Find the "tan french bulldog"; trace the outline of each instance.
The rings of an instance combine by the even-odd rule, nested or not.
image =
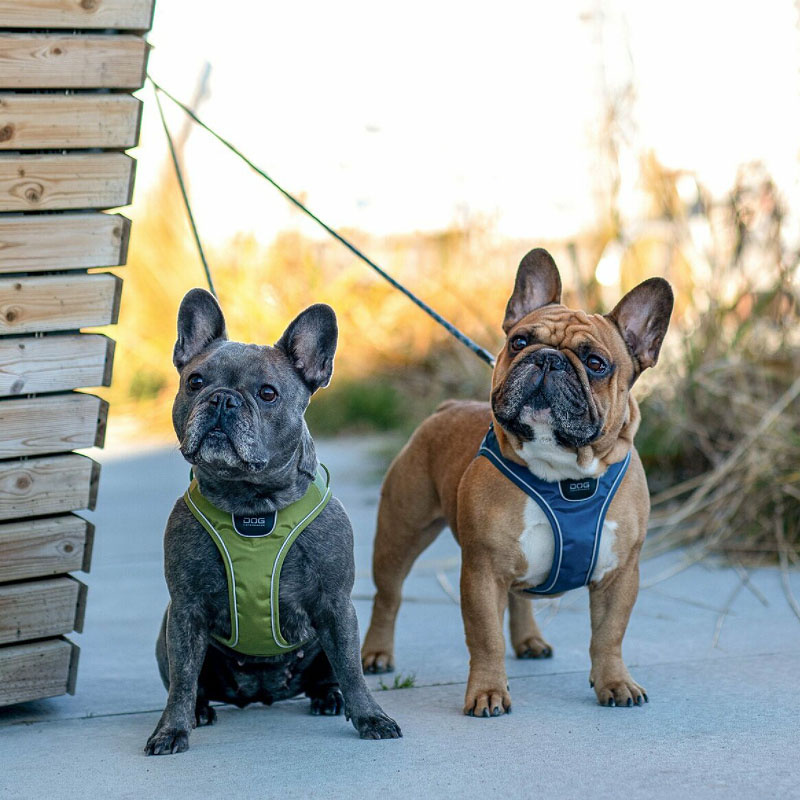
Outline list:
[[[632,678],[622,659],[621,644],[638,591],[640,550],[645,537],[650,505],[644,469],[632,442],[641,418],[630,389],[643,370],[656,364],[673,307],[673,292],[665,279],[651,278],[627,293],[609,315],[590,314],[562,306],[560,275],[550,254],[539,248],[523,257],[502,325],[507,337],[493,372],[491,402],[448,401],[422,423],[389,468],[382,489],[372,571],[377,589],[371,623],[362,648],[362,664],[367,673],[393,670],[393,637],[403,582],[416,558],[447,524],[462,548],[461,607],[471,662],[463,713],[480,717],[498,716],[510,710],[502,619],[508,604],[512,645],[518,658],[541,658],[553,655],[535,621],[528,598],[585,584],[589,587],[592,629],[590,682],[601,706],[630,706],[648,701],[645,689]],[[585,506],[589,518],[569,516]],[[552,498],[547,506],[539,500],[549,491]]]

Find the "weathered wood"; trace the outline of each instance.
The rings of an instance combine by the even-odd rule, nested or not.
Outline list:
[[[138,89],[143,85],[149,46],[141,37],[127,34],[115,35],[90,34],[77,36],[54,33],[0,33],[0,83],[4,89],[76,89],[101,88]]]
[[[135,170],[135,160],[122,153],[106,153],[78,154],[71,153],[60,155],[0,155],[0,211],[25,211],[111,208],[129,204],[131,200]]]
[[[0,706],[41,698],[74,693],[75,677],[79,655],[79,648],[67,639],[59,638],[36,642],[0,647]]]
[[[126,262],[130,225],[130,221],[122,216],[97,212],[84,214],[72,213],[53,215],[0,216],[0,273],[63,270],[122,265]]]
[[[90,458],[76,454],[69,454],[18,461],[0,462],[0,520],[14,519],[27,516],[55,514],[82,509],[94,509],[99,475],[99,465]]]
[[[0,645],[59,635],[82,629],[85,606],[85,585],[70,577],[59,577],[0,585]]]
[[[114,344],[113,340],[98,334],[48,335],[41,338],[20,337],[0,340],[0,397],[70,390],[83,387],[108,386],[111,378]]]
[[[0,96],[0,150],[103,148],[127,149],[138,144],[142,107],[142,102],[129,94],[18,94],[3,92]]]
[[[0,0],[0,28],[58,28],[148,30],[152,24],[154,0]]]
[[[0,335],[73,330],[85,327],[116,324],[118,317],[122,280],[108,272],[88,275],[74,274],[29,277],[0,278]]]
[[[90,565],[94,528],[89,522],[73,514],[63,516],[40,518],[0,524],[0,583],[61,574],[77,570],[88,571]]]
[[[46,396],[0,400],[0,459],[5,459],[56,453],[95,446],[102,447],[104,442],[108,409],[107,402],[91,394],[69,393]]]

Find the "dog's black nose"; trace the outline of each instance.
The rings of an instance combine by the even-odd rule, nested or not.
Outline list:
[[[211,396],[208,402],[213,406],[228,410],[240,407],[242,402],[240,397],[236,394],[227,390],[219,390]]]
[[[561,371],[566,369],[568,365],[567,357],[559,351],[553,348],[541,348],[533,354],[534,363],[541,368],[546,368],[552,371]]]

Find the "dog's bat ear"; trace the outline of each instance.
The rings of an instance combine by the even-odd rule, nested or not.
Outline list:
[[[552,257],[544,248],[533,249],[523,257],[518,269],[513,292],[507,304],[503,325],[503,329],[506,334],[525,316],[536,309],[549,304],[561,302],[561,282],[558,269]]]
[[[303,311],[292,321],[275,346],[286,354],[293,366],[312,393],[318,389],[329,385],[333,372],[333,361],[338,339],[338,327],[335,313],[331,307],[325,304],[315,304]]]
[[[619,330],[632,357],[636,370],[636,377],[645,369],[655,365],[668,327],[674,303],[673,291],[669,283],[662,278],[651,278],[638,285],[624,296],[607,318],[613,322]]]
[[[177,325],[177,338],[173,353],[173,363],[179,371],[190,361],[215,341],[227,339],[224,317],[217,301],[212,294],[203,289],[196,288],[189,291],[182,300],[178,314]]]

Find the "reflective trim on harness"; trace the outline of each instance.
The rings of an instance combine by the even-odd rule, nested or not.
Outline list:
[[[184,499],[189,508],[205,529],[214,539],[220,552],[224,554],[227,560],[227,567],[226,571],[230,576],[230,588],[233,597],[232,602],[233,606],[231,610],[232,634],[226,645],[232,649],[235,649],[239,639],[238,620],[238,613],[234,613],[238,606],[236,596],[236,583],[232,560],[223,540],[212,523],[194,503],[189,490],[186,491]]]
[[[271,604],[271,622],[273,631],[275,635],[275,642],[281,649],[294,649],[300,645],[289,645],[280,633],[279,618],[279,579],[275,572],[280,570],[283,561],[282,556],[285,550],[293,544],[297,535],[316,517],[329,500],[331,496],[331,488],[327,486],[325,493],[316,506],[299,522],[295,526],[291,533],[284,541],[275,560],[270,578]]]
[[[630,450],[624,460],[610,466],[601,477],[586,480],[597,481],[593,492],[586,497],[576,499],[566,496],[561,482],[547,482],[537,477],[525,467],[504,457],[501,452],[494,431],[491,427],[480,447],[477,455],[486,457],[500,472],[536,502],[549,521],[554,537],[554,557],[548,576],[541,585],[523,590],[533,594],[557,594],[588,584],[596,564],[602,530],[608,508],[627,470],[631,456]]]

